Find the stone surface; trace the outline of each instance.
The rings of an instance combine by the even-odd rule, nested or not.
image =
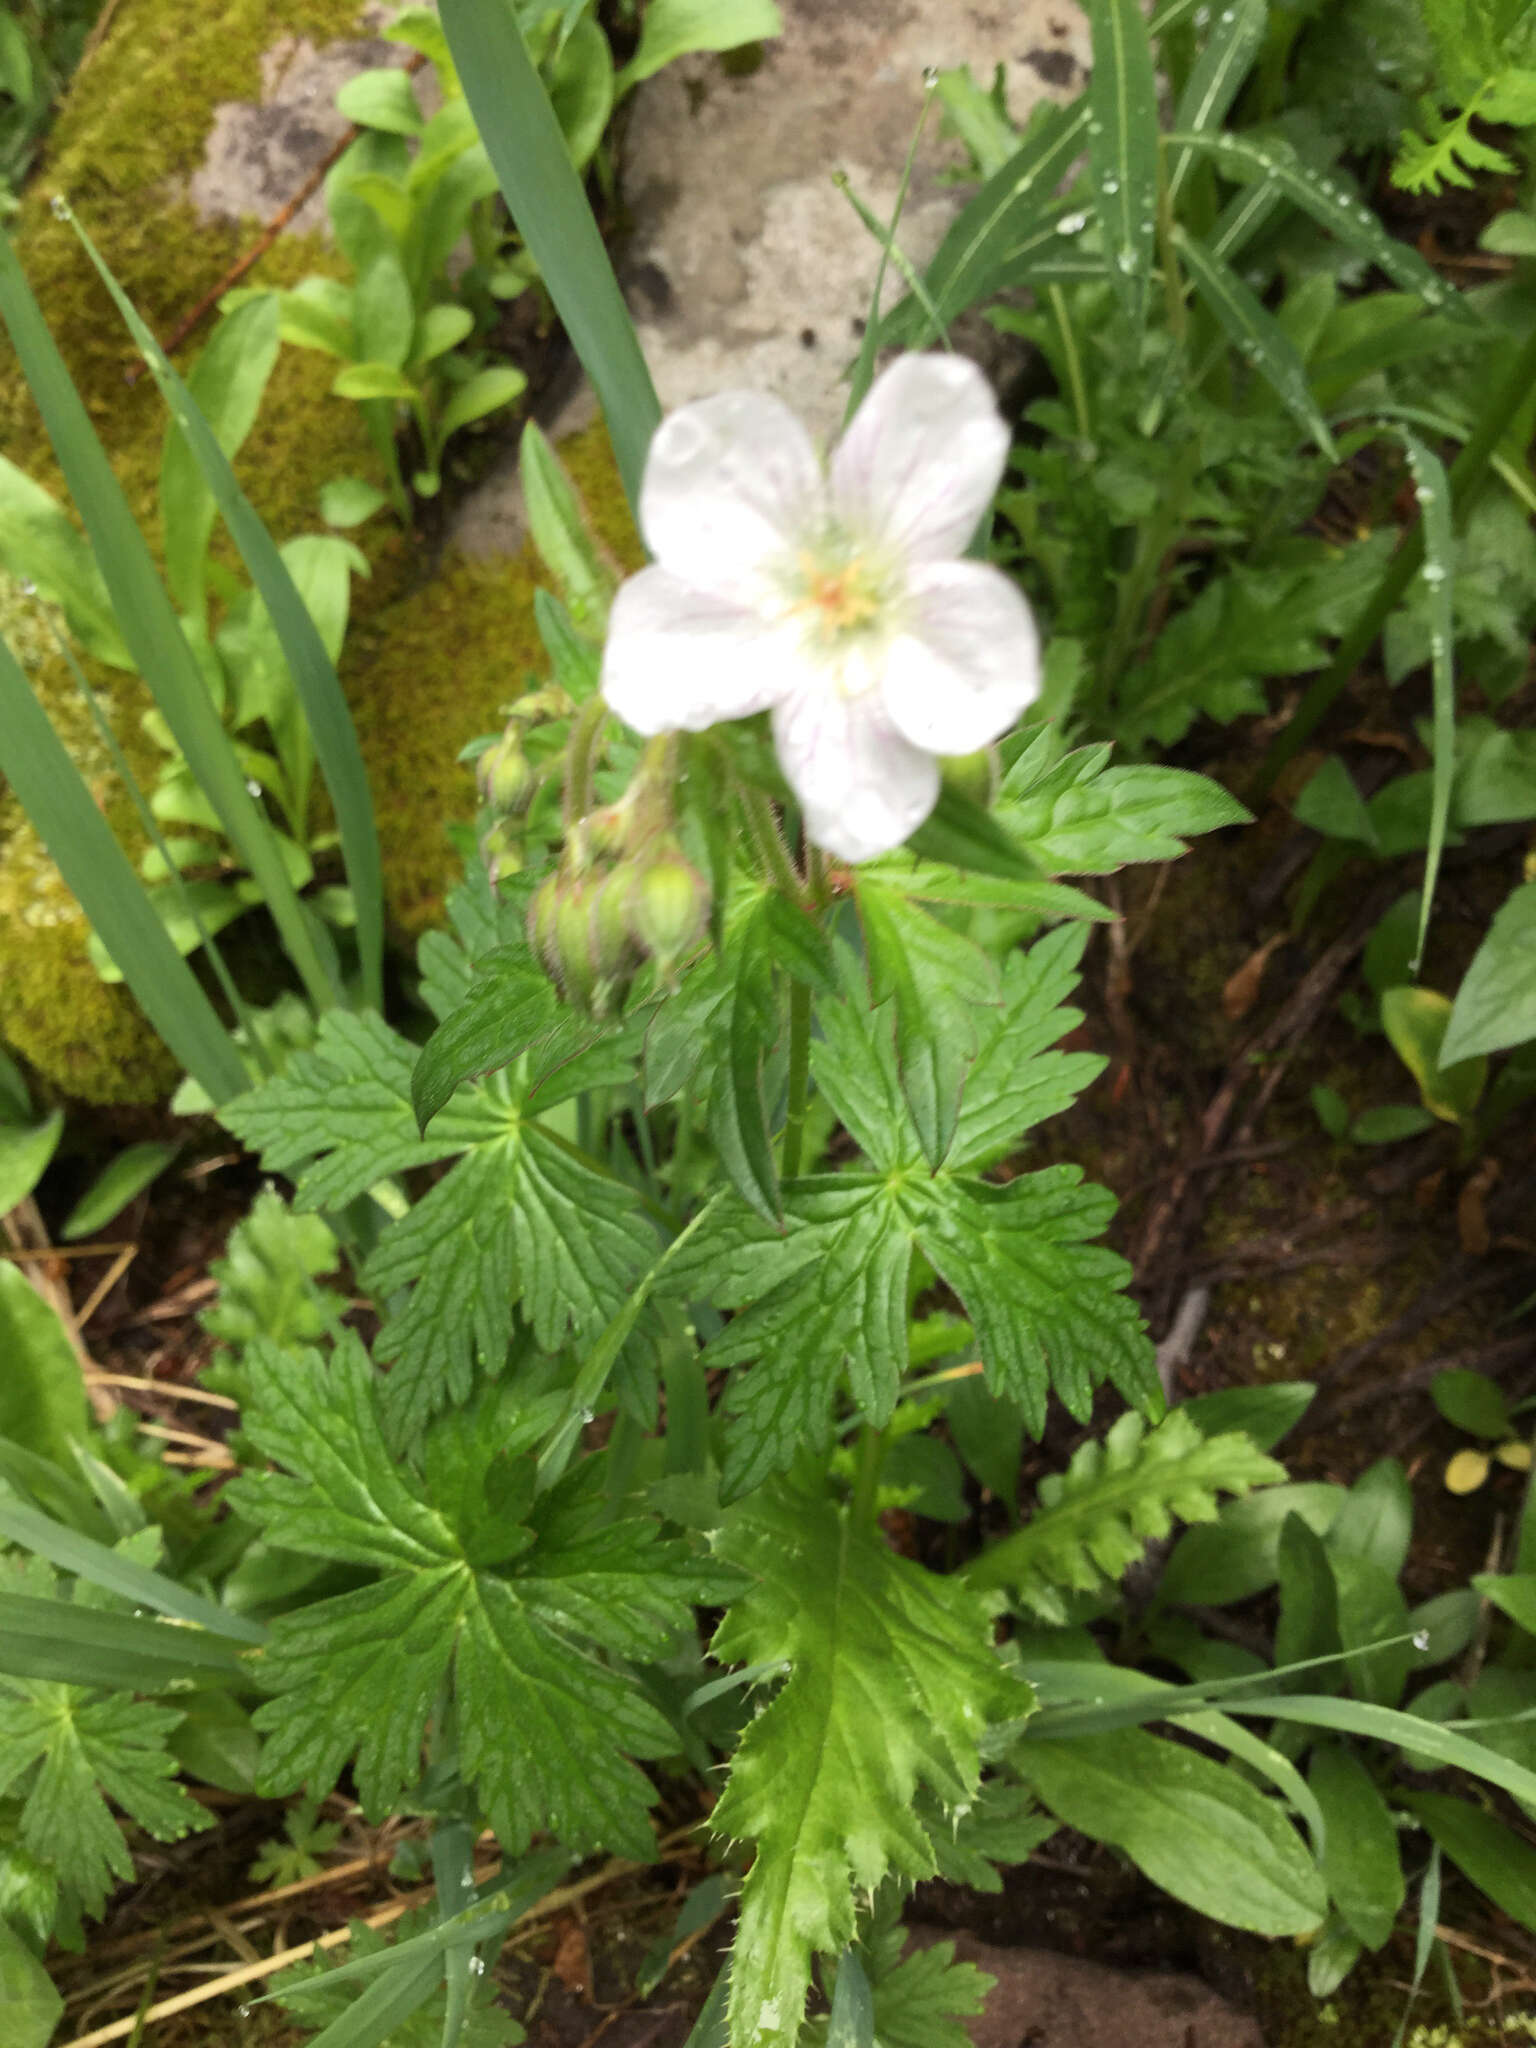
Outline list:
[[[1069,0],[783,0],[784,33],[749,77],[731,77],[716,61],[692,59],[658,76],[639,97],[625,140],[625,194],[636,228],[625,269],[645,348],[665,408],[737,384],[781,394],[821,434],[835,431],[844,407],[843,371],[857,346],[878,263],[879,247],[832,179],[839,170],[878,219],[889,220],[924,99],[924,68],[966,65],[983,86],[1002,64],[1011,116],[1021,123],[1041,97],[1068,98],[1080,88],[1089,45],[1082,17]],[[924,133],[896,241],[918,266],[930,257],[968,190],[939,182],[958,154],[943,138],[935,107]],[[894,275],[887,283],[892,299],[903,289]]]
[[[633,227],[621,272],[664,409],[734,386],[776,392],[822,436],[835,434],[845,408],[845,371],[856,353],[879,261],[879,247],[832,178],[841,170],[877,218],[890,219],[922,106],[925,68],[967,65],[983,84],[1003,65],[1010,113],[1021,124],[1040,98],[1070,99],[1081,87],[1090,50],[1086,24],[1073,0],[783,0],[784,36],[766,45],[758,69],[737,77],[714,56],[683,60],[640,87],[623,140],[623,192]],[[941,138],[937,107],[930,111],[896,241],[914,264],[926,263],[971,188],[941,182],[960,157],[954,144]],[[480,557],[515,550],[524,532],[514,458],[506,458],[461,509],[452,534],[456,544]],[[886,303],[903,289],[893,271]]]
[[[995,1947],[963,1934],[955,1936],[934,1928],[913,1927],[913,1944],[925,1947],[941,1939],[954,1941],[957,1960],[972,1962],[996,1980],[982,2015],[967,2023],[974,2048],[1265,2048],[1257,2024],[1193,1975],[1121,1971],[1095,1962],[1041,1950]]]
[[[347,80],[363,70],[408,62],[410,50],[377,38],[337,41],[319,49],[305,37],[280,37],[261,59],[262,88],[260,102],[225,102],[214,109],[203,161],[188,183],[188,196],[203,219],[272,219],[348,131],[349,124],[335,106],[336,93]],[[293,233],[329,233],[323,192],[317,190],[287,224]]]

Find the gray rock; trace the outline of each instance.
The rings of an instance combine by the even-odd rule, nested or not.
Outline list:
[[[1082,17],[1069,0],[784,0],[785,32],[750,76],[732,78],[715,59],[692,59],[671,68],[641,89],[626,137],[624,191],[636,227],[625,270],[641,335],[664,408],[735,385],[779,393],[822,435],[835,432],[845,405],[843,378],[868,310],[880,249],[832,178],[841,170],[876,218],[889,220],[924,99],[924,68],[966,65],[982,85],[1003,65],[1010,113],[1021,123],[1041,97],[1068,98],[1080,88],[1089,45]],[[940,181],[958,159],[932,110],[896,240],[915,265],[929,260],[967,191]],[[904,289],[894,273],[886,282],[890,300]]]
[[[203,218],[269,220],[288,204],[347,131],[349,125],[335,107],[335,94],[349,78],[372,67],[406,64],[412,53],[401,45],[374,38],[340,41],[318,48],[306,38],[280,38],[261,58],[262,88],[260,103],[228,102],[216,106],[202,164],[188,182],[187,196]],[[317,190],[287,225],[295,233],[329,232],[323,193]],[[369,23],[386,20],[392,9],[369,9]]]
[[[823,437],[836,433],[846,403],[845,373],[857,350],[879,261],[879,247],[832,179],[841,170],[875,217],[889,220],[922,106],[925,68],[966,65],[984,85],[1003,64],[1010,114],[1021,123],[1041,98],[1069,99],[1080,89],[1090,50],[1085,22],[1073,0],[783,0],[784,36],[766,46],[758,69],[736,77],[713,56],[683,60],[639,88],[623,141],[623,192],[633,225],[622,277],[664,409],[728,388],[748,387],[777,393]],[[930,258],[970,189],[941,181],[959,159],[933,108],[925,130],[896,242],[919,268]],[[515,550],[524,532],[514,457],[496,466],[458,514],[452,537],[468,553],[485,556]],[[904,288],[892,272],[887,304]]]

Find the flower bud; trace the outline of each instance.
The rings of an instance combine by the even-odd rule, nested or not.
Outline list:
[[[558,904],[559,876],[551,874],[541,883],[530,901],[526,921],[526,929],[529,946],[550,979],[560,986],[559,956],[555,944],[555,923]]]
[[[498,819],[480,839],[480,852],[493,888],[503,876],[519,872],[523,865],[523,852],[520,835],[514,826],[506,819]]]
[[[476,765],[477,782],[483,802],[501,816],[517,816],[526,811],[536,788],[536,778],[515,734],[510,729],[480,755]]]
[[[676,962],[703,937],[709,919],[710,889],[698,871],[672,845],[643,872],[634,891],[632,910],[633,931],[641,946],[654,958],[663,977],[670,974]]]

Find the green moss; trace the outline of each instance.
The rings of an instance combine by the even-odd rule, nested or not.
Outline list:
[[[177,1064],[148,1026],[135,1001],[123,987],[102,984],[86,953],[87,924],[29,826],[13,831],[0,872],[0,943],[5,965],[0,977],[0,1034],[62,1095],[94,1103],[147,1103],[163,1098],[179,1077]]]
[[[137,356],[72,231],[49,212],[48,197],[62,191],[145,319],[164,335],[222,279],[257,227],[200,222],[175,185],[197,166],[215,102],[260,98],[260,54],[286,32],[324,42],[357,33],[354,0],[241,0],[214,12],[191,0],[123,0],[110,37],[76,84],[15,227],[22,262],[131,505],[156,551],[164,410],[151,381],[124,382]],[[543,661],[532,619],[534,560],[478,565],[451,554],[428,583],[412,587],[415,559],[388,519],[377,518],[357,534],[374,572],[353,588],[353,623],[343,667],[378,807],[392,929],[409,940],[437,917],[458,865],[444,828],[474,814],[473,781],[455,758],[465,741],[492,728]],[[84,926],[33,836],[17,830],[16,807],[0,801],[0,951],[9,963],[0,997],[0,1032],[63,1089],[94,1101],[136,1100],[164,1085],[165,1056],[124,990],[101,991],[84,956]],[[256,509],[279,539],[317,528],[320,485],[341,473],[383,480],[357,408],[328,394],[336,365],[316,352],[284,348],[237,468]],[[625,570],[643,559],[604,432],[596,427],[562,446],[602,543]],[[62,497],[62,484],[41,420],[13,361],[0,361],[0,440],[13,460]],[[94,781],[105,769],[98,742],[65,667],[34,632],[24,658],[68,746]],[[90,670],[137,776],[152,785],[162,758],[140,731],[149,698],[136,677]],[[278,285],[345,266],[322,239],[282,237],[262,257],[248,281]],[[111,796],[112,815],[132,859],[143,849],[129,806]],[[0,588],[0,629],[30,630]],[[233,568],[237,558],[221,530],[215,552]],[[72,1021],[88,1009],[94,1022],[83,1032]]]
[[[533,592],[542,575],[530,548],[508,562],[474,562],[453,551],[446,555],[431,580],[359,625],[348,639],[342,670],[375,798],[392,929],[400,939],[413,939],[442,916],[444,899],[461,863],[446,834],[449,824],[472,821],[477,806],[472,775],[456,758],[465,743],[500,726],[507,708],[547,667],[533,617]],[[562,443],[559,450],[588,506],[597,535],[622,567],[634,567],[643,559],[605,431],[599,425]]]

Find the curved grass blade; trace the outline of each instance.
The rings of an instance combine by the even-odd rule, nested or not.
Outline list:
[[[68,886],[120,969],[147,1017],[176,1058],[218,1104],[249,1086],[242,1060],[201,985],[171,943],[145,891],[5,643],[0,638],[0,769],[42,838]]]
[[[1265,34],[1268,11],[1267,0],[1230,0],[1217,14],[1216,23],[1192,69],[1175,111],[1174,124],[1177,129],[1205,132],[1218,127],[1241,88]],[[1171,152],[1167,179],[1169,204],[1175,206],[1183,183],[1196,158],[1187,148]]]
[[[194,776],[259,886],[290,958],[317,1008],[336,1002],[339,991],[322,960],[308,916],[289,879],[274,832],[248,791],[237,759],[137,524],[8,240],[0,234],[0,312],[89,537],[125,643],[137,669],[150,688]]]
[[[1195,289],[1241,356],[1257,369],[1301,427],[1335,461],[1339,454],[1330,430],[1311,390],[1305,365],[1282,328],[1232,269],[1216,260],[1201,242],[1175,227],[1175,242]]]
[[[646,452],[661,411],[627,308],[547,94],[528,53],[511,0],[441,0],[440,17],[471,110],[509,208],[576,351],[597,392],[631,508],[637,508]]]
[[[267,1632],[261,1624],[196,1595],[165,1576],[138,1563],[11,1498],[0,1496],[0,1536],[98,1587],[158,1613],[205,1629],[212,1634],[255,1645],[265,1642]]]
[[[1089,107],[1083,99],[1037,114],[1031,134],[1001,168],[987,179],[953,222],[927,270],[924,280],[938,316],[937,326],[916,298],[903,299],[881,323],[879,345],[927,346],[948,323],[988,294],[1030,280],[1068,282],[1102,274],[1102,264],[1087,270],[1082,259],[1066,272],[1058,268],[1036,272],[1029,259],[1049,248],[1059,217],[1070,209],[1056,198],[1056,189],[1089,140]],[[1154,15],[1147,33],[1158,36],[1192,12],[1200,0],[1173,0]],[[1050,220],[1041,218],[1054,204],[1056,209]]]
[[[1112,281],[1131,331],[1139,334],[1144,323],[1155,244],[1159,176],[1156,82],[1149,31],[1138,0],[1085,0],[1092,35],[1093,69],[1087,90],[1089,155],[1098,219]]]
[[[913,298],[902,300],[880,324],[879,345],[927,346],[949,322],[990,292],[1001,288],[1004,276],[1015,282],[1019,261],[1034,249],[1048,247],[1067,204],[1055,198],[1056,188],[1085,146],[1088,134],[1087,106],[1077,104],[1052,110],[1039,121],[1032,136],[980,189],[962,210],[946,234],[924,277],[932,311]]]
[[[352,717],[333,665],[270,533],[251,505],[206,418],[157,341],[117,283],[82,226],[72,220],[75,231],[145,359],[269,613],[303,709],[316,759],[331,797],[356,914],[356,932],[366,1005],[382,1009],[383,897],[381,858],[370,788]]]
[[[0,1671],[16,1677],[121,1690],[160,1692],[189,1678],[244,1679],[247,1670],[231,1643],[201,1630],[53,1599],[0,1593]]]
[[[1414,249],[1390,235],[1370,208],[1350,196],[1343,188],[1291,158],[1227,132],[1203,133],[1188,129],[1171,131],[1165,139],[1170,150],[1192,150],[1208,154],[1231,176],[1278,190],[1360,256],[1377,266],[1404,289],[1416,293],[1432,306],[1476,325],[1481,317]]]
[[[1434,894],[1448,827],[1455,759],[1454,585],[1455,545],[1450,486],[1444,465],[1424,441],[1401,423],[1382,422],[1403,443],[1409,462],[1423,533],[1424,563],[1420,573],[1429,598],[1432,692],[1432,755],[1431,811],[1417,935],[1409,972],[1417,975],[1423,954]]]

